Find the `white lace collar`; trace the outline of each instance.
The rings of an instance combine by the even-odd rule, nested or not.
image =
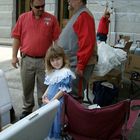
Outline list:
[[[70,69],[66,68],[63,68],[59,70],[54,70],[52,73],[48,74],[46,74],[45,81],[44,83],[47,85],[57,83],[66,78],[70,76],[73,78],[71,79],[75,79],[76,78],[75,75]]]

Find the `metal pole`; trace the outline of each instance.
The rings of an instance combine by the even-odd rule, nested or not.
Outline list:
[[[110,6],[111,11],[110,14],[113,14],[114,11],[113,11],[114,10],[113,3],[114,2],[113,0],[111,1],[111,5]],[[111,20],[110,20],[110,28],[109,28],[109,44],[110,44],[110,37],[111,37]],[[107,1],[107,0],[106,0]],[[111,19],[111,18],[110,18]]]

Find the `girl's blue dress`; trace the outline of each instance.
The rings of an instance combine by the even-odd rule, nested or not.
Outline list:
[[[59,90],[60,92],[60,90],[65,92],[68,93],[70,92],[72,88],[71,87],[72,80],[75,79],[75,75],[74,74],[70,69],[66,68],[61,68],[63,69],[55,70],[51,73],[50,74],[46,74],[45,80],[44,84],[48,85],[47,94],[48,95],[46,95],[49,100],[51,100],[55,95]],[[60,101],[60,105],[58,109],[57,114],[53,123],[53,125],[50,131],[49,137],[52,138],[60,139],[61,123],[61,113],[63,102],[63,97],[62,97],[58,100]]]

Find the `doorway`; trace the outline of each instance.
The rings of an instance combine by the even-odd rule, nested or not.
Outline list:
[[[61,28],[64,28],[68,21],[71,16],[71,14],[68,10],[68,4],[67,0],[60,0],[60,3],[58,5],[58,16]]]
[[[17,8],[16,13],[16,21],[18,19],[19,15],[20,15],[25,12],[28,11],[30,11],[30,0],[16,0],[16,10]]]

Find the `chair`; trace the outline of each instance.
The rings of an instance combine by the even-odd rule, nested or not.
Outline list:
[[[134,41],[128,41],[127,43],[126,41],[125,47],[123,49],[126,53],[127,51],[127,55],[128,54],[131,46],[133,42]]]
[[[130,112],[129,118],[127,123],[127,127],[126,136],[127,134],[128,136],[129,132],[130,134],[133,129],[138,117],[139,117],[140,113],[140,100],[138,99],[134,100],[132,100],[130,106],[131,111]]]
[[[128,54],[131,46],[133,42],[134,41],[129,41],[127,42],[126,42],[124,47],[123,48],[121,47],[114,46],[116,47],[114,48],[118,48],[124,50],[126,53],[127,51],[127,55]]]
[[[5,129],[1,132],[0,133],[0,140],[46,140],[46,138],[48,135],[56,114],[57,112],[58,107],[60,104],[61,103],[57,100],[53,100],[53,101],[46,105],[45,105],[42,107],[33,112],[24,118],[18,121],[12,125]]]
[[[125,138],[125,134],[127,125],[127,121],[129,116],[130,106],[130,100],[125,100],[117,103],[113,105],[108,106],[98,109],[100,108],[93,109],[91,110],[86,108],[69,95],[65,94],[64,97],[65,109],[65,115],[64,120],[66,120],[62,122],[66,122],[66,127],[64,128],[64,132],[68,132],[69,135],[66,136],[72,136],[72,139],[77,140],[108,140],[117,139],[121,140],[121,139]],[[69,138],[64,135],[62,137],[66,139],[68,139]]]
[[[0,96],[0,105],[1,121],[1,125],[2,127],[10,123],[11,122],[10,115],[10,111],[12,107],[12,104],[10,95],[7,82],[5,76],[4,72],[0,69],[0,91],[1,89]]]
[[[136,40],[137,47],[140,48],[140,40]]]
[[[134,53],[136,55],[140,55],[140,40],[136,40],[137,47],[135,48]]]
[[[135,71],[131,73],[130,82],[130,90],[129,95],[131,99],[134,99],[138,97],[139,95],[140,97],[140,73],[139,72],[135,72]]]
[[[1,112],[0,114],[0,133],[2,128],[1,125]]]

